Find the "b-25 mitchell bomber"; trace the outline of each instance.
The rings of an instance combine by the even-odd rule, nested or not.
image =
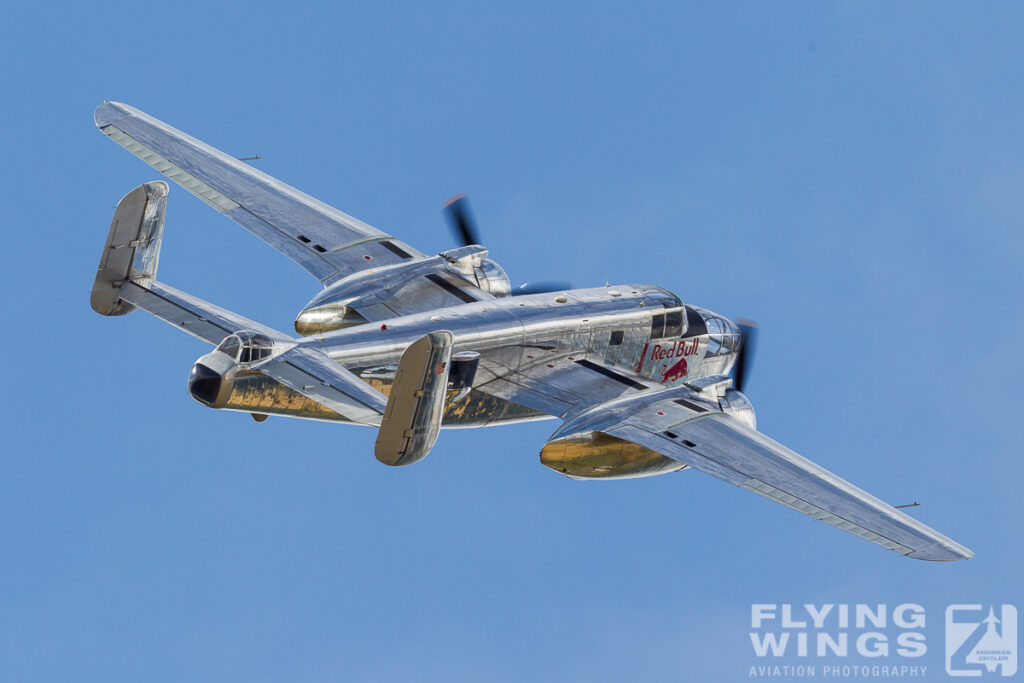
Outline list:
[[[91,294],[91,307],[102,315],[117,316],[141,309],[216,347],[194,363],[187,384],[192,397],[210,408],[245,411],[261,422],[270,414],[377,427],[375,458],[389,466],[411,465],[427,456],[443,427],[478,427],[553,417],[563,422],[540,451],[541,464],[575,479],[622,479],[696,469],[909,557],[937,561],[969,559],[970,550],[756,431],[755,411],[743,391],[755,328],[738,324],[652,284],[626,284],[578,290],[560,282],[513,289],[506,273],[481,245],[463,198],[446,208],[463,241],[462,246],[432,256],[341,212],[132,107],[108,101],[95,110],[95,125],[115,142],[306,269],[324,286],[295,318],[296,337],[243,317],[155,280],[169,189],[165,181],[146,182],[123,197],[116,209]]]

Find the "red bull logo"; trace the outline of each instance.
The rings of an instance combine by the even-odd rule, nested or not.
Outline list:
[[[666,370],[661,381],[662,384],[679,379],[686,376],[688,371],[688,366],[685,358],[681,358],[679,361]]]
[[[655,343],[651,349],[651,343],[644,346],[637,368],[637,373],[641,372],[645,361],[668,361],[674,358],[678,358],[695,355],[699,347],[699,338],[695,337],[690,339],[663,344]],[[686,375],[686,363],[682,362],[682,374]],[[676,363],[672,369],[680,365]]]

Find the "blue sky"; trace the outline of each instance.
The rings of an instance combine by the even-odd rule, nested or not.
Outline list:
[[[4,391],[0,497],[0,679],[29,681],[738,680],[756,663],[748,637],[751,603],[921,603],[928,615],[928,678],[943,678],[942,615],[947,603],[1023,603],[1021,585],[1022,398],[1024,133],[1020,6],[917,3],[552,4],[173,3],[12,5],[0,29],[3,155],[0,173],[7,241],[0,253],[8,391]],[[392,470],[372,458],[373,430],[209,411],[186,396],[184,378],[206,346],[141,313],[107,320],[89,310],[88,293],[114,205],[125,192],[157,174],[94,130],[91,111],[106,98],[127,102],[238,156],[262,155],[258,167],[430,253],[452,246],[439,206],[456,191],[469,193],[488,248],[516,281],[565,277],[584,287],[613,282],[652,282],[728,316],[758,319],[761,343],[749,389],[763,431],[888,502],[923,502],[912,514],[976,551],[972,561],[936,565],[908,560],[696,472],[614,483],[574,482],[542,468],[537,454],[556,422],[444,433],[426,461]],[[284,330],[319,285],[304,272],[184,191],[172,186],[159,279]]]

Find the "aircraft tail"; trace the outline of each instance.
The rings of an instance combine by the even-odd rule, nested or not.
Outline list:
[[[132,282],[148,290],[155,280],[161,244],[169,188],[165,181],[153,181],[139,186],[124,196],[117,205],[91,292],[90,303],[94,311],[106,316],[124,315],[135,310],[136,306],[120,297],[120,291],[124,282]]]

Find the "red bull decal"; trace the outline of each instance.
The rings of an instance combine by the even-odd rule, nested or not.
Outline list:
[[[674,358],[693,355],[697,352],[699,341],[699,337],[695,337],[688,340],[682,340],[665,344],[655,344],[651,352],[650,360],[668,360]]]
[[[651,352],[649,359],[653,361],[667,360],[678,357],[690,356],[697,353],[699,345],[699,338],[695,337],[688,340],[682,340],[665,344],[659,343],[655,343]],[[648,360],[648,351],[652,345],[648,342],[643,349],[637,367],[637,372],[640,373],[646,360]]]
[[[688,371],[687,362],[685,358],[682,358],[667,370],[666,370],[661,381],[662,384],[679,379],[686,376]]]
[[[662,375],[662,383],[668,383],[688,375],[689,362],[695,361],[692,357],[699,354],[700,346],[700,337],[694,337],[688,339],[660,342],[652,342],[644,346],[637,367],[637,372],[652,378]]]
[[[649,343],[644,346],[636,371],[638,374],[642,372],[642,368],[647,354]]]

